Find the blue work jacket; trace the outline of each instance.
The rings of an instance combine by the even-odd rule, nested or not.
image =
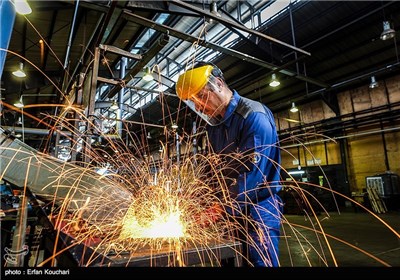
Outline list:
[[[230,173],[229,177],[233,177],[230,186],[228,185],[231,195],[239,204],[241,208],[249,203],[258,203],[263,200],[274,195],[281,189],[280,180],[280,151],[277,133],[273,115],[271,111],[264,105],[260,103],[241,96],[234,90],[233,94],[222,121],[219,125],[213,126],[207,126],[207,133],[214,153],[229,155],[229,162],[235,166],[236,174]],[[232,153],[237,155],[239,159],[233,159]]]

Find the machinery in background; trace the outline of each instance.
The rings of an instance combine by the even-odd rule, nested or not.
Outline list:
[[[379,197],[383,202],[387,210],[394,210],[400,208],[400,176],[394,173],[390,172],[385,172],[387,173],[377,174],[373,176],[366,176],[366,186],[367,190],[371,190],[371,189],[375,190]]]

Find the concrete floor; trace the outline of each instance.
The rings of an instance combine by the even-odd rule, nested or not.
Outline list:
[[[309,219],[302,215],[285,215],[286,221],[282,229],[282,236],[280,244],[280,261],[281,267],[400,267],[400,210],[394,210],[381,214],[374,215],[366,212],[356,212],[352,207],[341,212],[329,212],[329,218],[326,213],[322,213],[313,218]]]

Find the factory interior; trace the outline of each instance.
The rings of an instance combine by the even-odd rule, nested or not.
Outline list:
[[[231,225],[229,219],[222,219],[204,228],[193,222],[194,216],[215,199],[208,187],[204,187],[211,179],[202,163],[206,162],[216,170],[223,168],[209,148],[202,120],[177,96],[176,85],[179,75],[199,61],[211,62],[220,68],[228,85],[242,96],[265,104],[273,112],[281,150],[280,191],[283,207],[279,246],[279,268],[308,267],[400,267],[400,1],[192,0],[151,1],[79,0],[74,1],[0,0],[0,143],[1,247],[2,271],[15,268],[62,268],[201,267],[244,266],[243,244],[226,233]],[[16,9],[21,3],[26,5],[25,14]]]

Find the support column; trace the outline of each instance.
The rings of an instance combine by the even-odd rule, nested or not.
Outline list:
[[[7,51],[11,37],[12,32],[15,19],[15,11],[14,7],[11,2],[12,1],[6,0],[0,0],[0,24],[1,28],[0,37],[0,79],[4,68],[5,59],[7,55]]]

